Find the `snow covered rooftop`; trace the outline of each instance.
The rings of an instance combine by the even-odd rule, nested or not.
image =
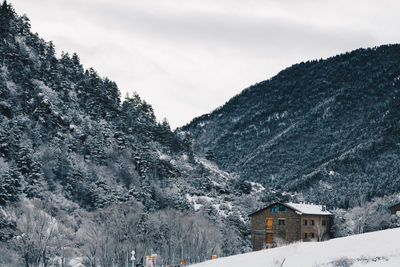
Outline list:
[[[248,216],[250,216],[277,204],[286,206],[288,208],[293,209],[297,213],[301,215],[302,214],[317,215],[331,215],[333,214],[328,211],[327,211],[325,206],[305,203],[290,203],[292,202],[285,203],[279,202],[275,202],[275,203],[268,205],[268,206],[253,212]]]
[[[328,211],[326,209],[323,205],[308,204],[300,203],[285,203],[283,204],[290,208],[291,208],[302,214],[324,215],[331,215],[333,214]]]

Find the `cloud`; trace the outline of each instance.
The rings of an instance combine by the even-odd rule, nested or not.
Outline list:
[[[300,61],[330,56],[357,48],[396,42],[400,39],[398,12],[400,5],[396,0],[356,0],[352,1],[338,0],[286,0],[250,0],[246,1],[232,0],[171,0],[167,1],[131,0],[42,0],[38,1],[24,0],[13,0],[17,12],[29,14],[34,30],[47,40],[54,40],[57,47],[61,50],[78,53],[86,67],[92,66],[102,74],[117,82],[124,96],[126,92],[136,91],[147,101],[153,105],[158,118],[167,117],[173,127],[189,122],[193,117],[208,112],[221,105],[236,93],[252,84],[269,78],[284,68]]]

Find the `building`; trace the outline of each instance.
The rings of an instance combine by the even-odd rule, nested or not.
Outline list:
[[[389,208],[391,212],[391,214],[393,214],[400,215],[400,203],[397,204],[390,207]]]
[[[277,246],[297,241],[320,241],[329,238],[330,229],[332,222],[332,214],[326,210],[325,206],[320,205],[293,203],[283,203],[277,202],[268,206],[249,215],[251,218],[251,239],[254,251]]]

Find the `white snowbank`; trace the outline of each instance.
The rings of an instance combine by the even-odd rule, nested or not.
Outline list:
[[[297,243],[282,247],[216,259],[193,265],[193,267],[212,267],[216,266],[221,267],[273,267],[277,266],[288,267],[315,267],[319,266],[328,267],[339,266],[386,267],[396,267],[400,266],[400,228],[393,229],[334,239],[324,242],[311,242]]]

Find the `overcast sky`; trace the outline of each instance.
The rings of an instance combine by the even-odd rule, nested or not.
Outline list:
[[[152,105],[159,121],[166,117],[173,128],[187,123],[195,117],[211,111],[251,84],[268,79],[292,64],[311,59],[324,58],[361,47],[367,47],[390,43],[398,43],[400,39],[400,0],[264,0],[71,0],[8,0],[20,15],[27,14],[31,21],[33,31],[48,41],[54,41],[58,53],[65,51],[70,53],[77,52],[86,68],[93,67],[101,75],[116,81],[124,97],[127,92],[138,92],[140,96]]]

